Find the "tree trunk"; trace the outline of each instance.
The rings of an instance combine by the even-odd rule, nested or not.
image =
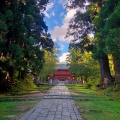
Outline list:
[[[4,86],[3,86],[6,80],[5,79],[6,73],[2,71],[5,71],[6,70],[5,67],[6,69],[5,62],[0,61],[0,66],[2,69],[0,71],[0,90],[1,92],[4,88]]]
[[[113,57],[114,68],[115,74],[115,82],[116,84],[120,84],[120,60],[116,59],[118,58]]]
[[[84,84],[84,81],[83,76],[80,76],[81,80],[80,79],[80,84]]]
[[[12,83],[16,82],[14,81],[15,75],[15,70],[13,66],[11,66],[9,71],[10,79],[11,79],[11,83]]]
[[[20,80],[21,78],[21,70],[19,69],[18,79]]]
[[[21,79],[24,80],[25,78],[26,73],[25,70],[22,70],[21,73]]]
[[[4,75],[1,71],[0,74],[0,88],[4,82],[5,75],[4,77]]]
[[[111,82],[112,81],[112,77],[110,71],[109,63],[108,58],[108,56],[103,53],[100,58],[100,67],[101,79],[100,83],[102,88],[104,89],[108,87],[108,86]]]
[[[19,79],[24,80],[26,76],[26,74],[25,70],[19,70],[19,72],[18,79],[21,80]]]
[[[4,73],[0,71],[0,92],[5,90],[6,88],[5,89],[4,85],[6,81],[5,78],[6,74],[4,74]]]

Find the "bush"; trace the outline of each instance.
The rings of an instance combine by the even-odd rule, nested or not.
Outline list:
[[[85,83],[85,86],[86,88],[96,90],[98,88],[96,86],[100,83],[100,79],[98,78],[94,79],[96,78],[90,77],[92,78],[89,78],[88,82]]]
[[[36,87],[36,85],[34,84],[30,75],[26,75],[28,76],[24,79],[26,80],[21,80],[15,79],[15,83],[13,84],[12,84],[8,82],[6,84],[7,92],[11,93],[12,94],[17,94],[18,92],[27,91],[32,89]]]

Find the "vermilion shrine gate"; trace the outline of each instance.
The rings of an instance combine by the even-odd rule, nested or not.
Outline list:
[[[59,69],[55,71],[54,75],[54,79],[61,80],[63,81],[67,79],[71,79],[71,75],[69,70],[65,69],[67,70],[61,69]]]
[[[72,81],[70,82],[74,84],[74,82],[75,77],[76,76],[72,75],[71,74],[67,67],[65,66],[67,65],[61,64],[60,64],[58,68],[54,73],[53,77],[57,84],[58,82],[59,81],[63,81],[65,82],[69,80]],[[50,80],[51,76],[49,75],[47,76],[48,80],[49,85],[50,84]]]

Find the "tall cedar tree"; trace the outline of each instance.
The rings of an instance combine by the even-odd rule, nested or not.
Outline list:
[[[95,38],[96,37],[99,30],[96,26],[97,25],[93,24],[93,20],[98,16],[105,3],[104,0],[88,0],[89,5],[86,5],[86,2],[82,0],[69,0],[70,3],[66,6],[69,8],[79,8],[79,9],[74,17],[71,21],[70,25],[69,26],[68,35],[72,35],[71,34],[75,36],[75,40],[79,40],[80,42],[79,41],[80,45],[84,39],[85,36],[86,38],[86,35],[91,33],[91,32],[95,34]],[[101,84],[103,88],[105,88],[107,87],[109,83],[111,83],[112,78],[110,72],[108,57],[106,53],[105,53],[103,48],[105,47],[104,41],[102,37],[99,36],[97,43],[93,43],[93,49],[94,57],[96,57],[99,61],[100,65],[101,77]],[[70,33],[70,31],[75,31],[72,33]],[[88,44],[87,41],[86,44]],[[84,8],[84,12],[83,10]]]
[[[99,16],[98,20],[100,24],[101,25],[97,25],[101,34],[101,35],[104,39],[105,46],[104,51],[108,54],[112,54],[113,58],[114,67],[115,75],[115,83],[120,83],[120,67],[119,62],[120,60],[119,55],[120,51],[119,48],[120,30],[120,4],[119,0],[113,0],[115,1],[109,0],[105,3],[105,4]]]
[[[19,70],[19,74],[18,78],[20,79],[24,79],[26,75],[27,71],[28,68],[33,69],[36,73],[40,71],[38,70],[41,69],[44,63],[44,52],[40,50],[40,45],[44,46],[44,48],[49,47],[49,51],[50,50],[52,49],[54,45],[52,40],[50,36],[47,32],[47,27],[44,21],[44,16],[43,12],[45,9],[46,5],[48,2],[48,0],[19,0],[21,1],[15,0],[1,0],[0,3],[0,77],[0,87],[4,88],[5,83],[11,81],[9,82],[14,83],[15,76],[15,72]],[[41,36],[45,35],[44,36],[44,37]]]

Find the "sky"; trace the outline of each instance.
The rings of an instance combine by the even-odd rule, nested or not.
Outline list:
[[[46,8],[46,11],[44,12],[45,16],[45,20],[46,24],[48,27],[48,32],[52,33],[51,34],[51,37],[53,40],[60,48],[59,47],[60,52],[59,57],[59,61],[60,63],[64,63],[66,59],[66,56],[69,54],[68,49],[69,44],[70,40],[74,39],[72,37],[72,36],[68,38],[65,38],[69,23],[70,19],[72,18],[76,11],[77,10],[66,10],[64,6],[67,1],[68,0],[50,0]]]

